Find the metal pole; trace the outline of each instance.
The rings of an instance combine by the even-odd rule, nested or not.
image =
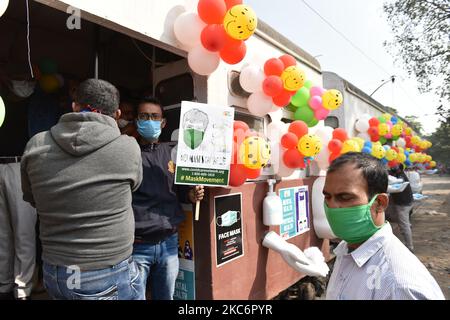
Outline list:
[[[389,82],[391,81],[393,84],[395,81],[395,75],[394,75],[392,76],[391,77],[391,78],[383,82],[380,86],[375,89],[376,90],[371,93],[373,94],[370,94],[370,97],[384,85]]]

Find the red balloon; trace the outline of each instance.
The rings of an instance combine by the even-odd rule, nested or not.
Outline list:
[[[293,149],[297,147],[298,142],[298,138],[294,133],[290,132],[284,134],[281,139],[281,144],[284,148],[289,149]]]
[[[333,162],[334,160],[340,156],[340,153],[331,153],[329,157],[329,163]]]
[[[280,77],[276,76],[269,76],[264,80],[263,85],[263,90],[265,94],[271,97],[274,97],[278,95],[282,92],[283,88],[283,83]]]
[[[226,34],[227,40],[225,44],[225,45],[220,52],[220,56],[224,62],[225,62],[232,65],[238,63],[243,60],[246,54],[247,49],[246,45],[243,40],[238,40],[232,39],[227,35]]]
[[[303,156],[299,153],[297,149],[289,149],[291,150],[286,150],[283,155],[283,160],[285,165],[289,168],[300,168],[302,165],[304,168],[304,160]]]
[[[207,24],[222,24],[227,10],[225,2],[222,0],[200,0],[198,3],[197,9],[199,17]]]
[[[290,102],[292,98],[292,93],[291,91],[283,90],[282,93],[274,97],[273,98],[273,102],[276,106],[280,107],[284,107],[288,105]]]
[[[379,135],[378,131],[378,127],[374,126],[372,126],[368,129],[367,133],[371,136],[375,136]]]
[[[411,143],[411,136],[405,136],[405,138],[404,138],[406,143],[409,144],[407,143]]]
[[[377,117],[372,117],[369,121],[370,128],[371,127],[377,127],[380,123],[379,119],[375,118]]]
[[[233,124],[233,129],[234,131],[238,129],[243,129],[241,130],[245,131],[249,130],[249,127],[245,122],[241,121],[235,120]]]
[[[244,2],[241,0],[224,0],[226,5],[227,10],[231,9],[233,6],[242,4]]]
[[[391,168],[396,167],[399,163],[397,161],[393,160],[388,162],[388,166]]]
[[[378,133],[375,135],[371,135],[370,138],[372,142],[376,142],[379,141],[380,137]]]
[[[289,125],[288,132],[291,132],[295,134],[299,139],[308,133],[308,127],[306,123],[300,120],[295,120],[297,121],[294,121]]]
[[[328,148],[331,153],[340,153],[340,152],[342,148],[343,144],[340,140],[336,139],[331,139],[328,145]]]
[[[291,66],[295,66],[297,63],[296,59],[290,55],[286,54],[278,58],[283,62],[284,66],[283,70]]]
[[[206,25],[201,34],[201,42],[204,48],[210,51],[215,52],[220,51],[225,46],[226,40],[226,33],[223,25],[216,24]]]
[[[281,75],[285,68],[283,63],[280,59],[274,58],[267,60],[264,66],[264,71],[267,76],[275,75],[276,76],[281,76]]]
[[[231,164],[230,166],[230,170],[229,185],[235,187],[237,187],[245,183],[245,182],[247,178],[247,173],[243,164]]]
[[[342,142],[346,142],[344,141],[348,140],[348,136],[346,132],[343,128],[335,128],[333,132],[333,139],[337,139],[341,141]]]
[[[399,151],[398,147],[392,146],[391,149],[392,149],[398,153],[399,153]]]
[[[260,176],[261,172],[261,169],[254,169],[246,168],[245,166],[246,175],[247,179],[256,179]]]

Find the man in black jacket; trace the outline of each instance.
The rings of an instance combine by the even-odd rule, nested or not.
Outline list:
[[[401,192],[397,193],[392,193],[390,196],[390,204],[392,211],[392,213],[398,222],[399,227],[402,235],[405,241],[405,244],[411,252],[414,250],[411,228],[409,211],[411,211],[413,204],[413,195],[412,190],[410,185],[408,184],[405,189]],[[399,165],[391,169],[389,173],[391,175],[404,180],[405,183],[409,181],[406,175],[403,170],[403,166]]]
[[[191,187],[174,185],[175,166],[171,158],[171,146],[159,143],[159,136],[166,123],[160,102],[152,97],[145,97],[138,105],[138,111],[137,130],[140,136],[138,140],[140,145],[143,164],[143,181],[140,187],[133,195],[133,207],[135,218],[135,240],[133,256],[139,266],[145,289],[147,281],[150,277],[151,295],[152,300],[172,300],[174,292],[176,278],[179,270],[178,251],[178,238],[177,227],[185,218],[180,202],[188,203],[203,199],[204,191],[202,186]]]

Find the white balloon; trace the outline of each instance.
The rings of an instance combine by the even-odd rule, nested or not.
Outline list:
[[[9,4],[9,0],[0,0],[0,17],[4,14]]]
[[[256,93],[252,93],[248,99],[247,103],[247,107],[250,113],[256,116],[260,116],[261,117],[269,113],[272,108],[273,104],[272,103],[272,99],[266,95],[262,92],[254,92]]]
[[[370,135],[366,132],[361,132],[363,133],[360,133],[356,136],[360,138],[361,138],[366,141],[371,141],[371,139]]]
[[[329,159],[330,153],[327,146],[324,146],[320,152],[315,158],[315,160],[320,170],[327,170],[329,166]]]
[[[396,142],[396,144],[398,147],[405,148],[406,144],[406,143],[405,139],[401,138],[399,138]]]
[[[279,162],[279,166],[278,170],[277,175],[281,177],[288,177],[292,175],[295,171],[297,169],[287,168],[289,167],[285,166],[284,161],[280,160]]]
[[[329,141],[332,140],[333,131],[334,129],[333,128],[328,126],[323,126],[325,127],[320,127],[315,131],[315,135],[317,135],[321,140],[323,144],[323,149],[327,148]]]
[[[280,137],[281,137],[284,126],[282,122],[280,121],[272,121],[267,127],[267,137],[268,137],[270,141],[275,142],[280,141]]]
[[[362,133],[367,132],[370,126],[368,120],[364,119],[358,119],[355,124],[355,129],[360,132]]]
[[[197,13],[193,12],[185,12],[176,18],[174,25],[174,32],[175,36],[180,43],[190,48],[195,46],[200,43],[200,35],[202,31],[206,25],[199,17]]]
[[[262,84],[265,78],[263,71],[257,66],[253,65],[249,65],[242,69],[240,74],[239,81],[242,88],[246,91],[252,93],[262,90]]]
[[[313,221],[314,229],[316,234],[319,238],[328,239],[332,239],[337,238],[332,231],[326,216],[324,209],[324,196],[322,192],[325,182],[326,177],[320,177],[315,180],[312,189],[312,207]]]
[[[196,73],[202,75],[209,75],[217,69],[220,63],[220,57],[218,53],[212,52],[205,49],[200,45],[190,50],[188,54],[188,63],[191,69]]]

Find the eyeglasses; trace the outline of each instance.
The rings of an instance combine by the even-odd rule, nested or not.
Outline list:
[[[147,121],[150,120],[162,120],[162,115],[157,113],[151,113],[153,114],[145,113],[139,113],[138,115],[138,119],[141,120]]]

